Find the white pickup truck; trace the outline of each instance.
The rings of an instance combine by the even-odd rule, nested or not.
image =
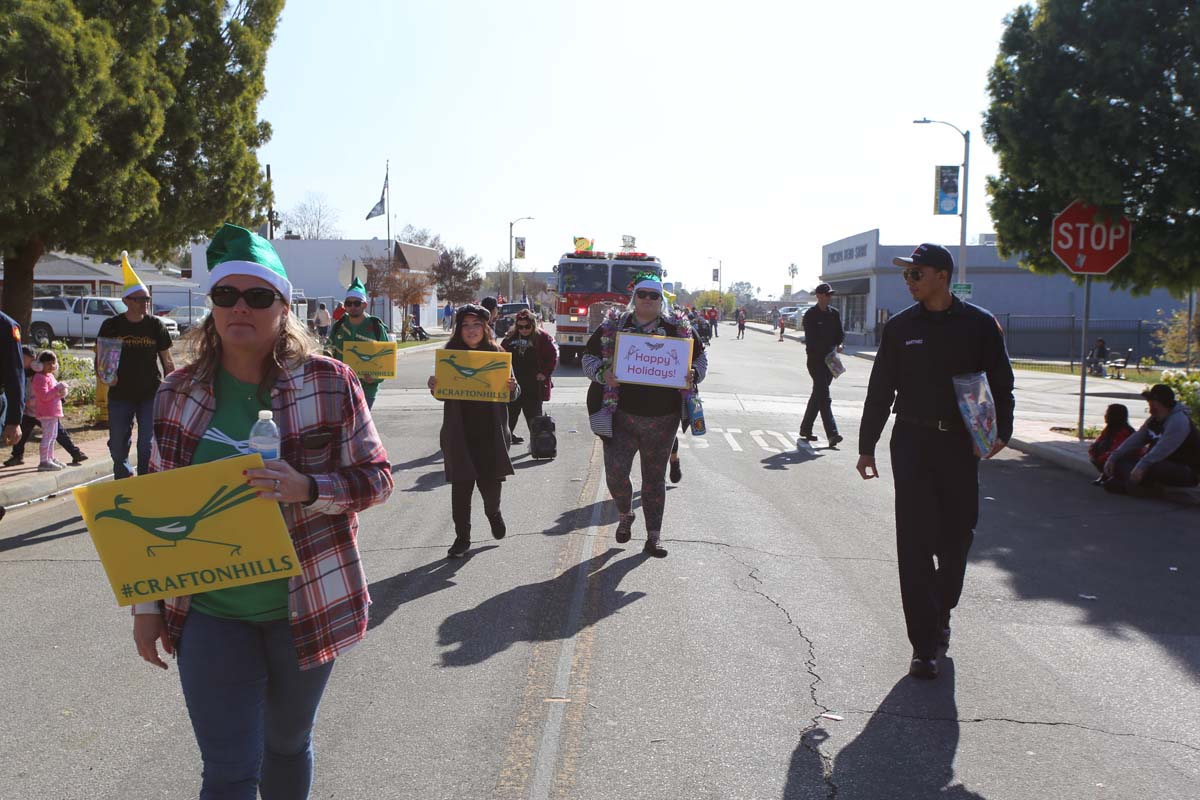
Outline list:
[[[114,315],[126,312],[126,304],[118,298],[93,296],[75,297],[62,296],[34,298],[29,337],[34,342],[65,339],[95,338],[103,321]],[[179,337],[179,328],[176,321],[169,318],[159,317],[173,340]]]

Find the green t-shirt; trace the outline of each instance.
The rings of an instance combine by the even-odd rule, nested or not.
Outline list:
[[[249,434],[260,410],[269,409],[270,405],[259,400],[257,385],[239,381],[224,370],[219,368],[215,383],[216,407],[214,415],[194,454],[193,464],[205,463],[248,453]],[[191,607],[211,616],[250,621],[282,620],[288,617],[288,578],[194,594]]]
[[[343,351],[346,342],[357,341],[390,341],[385,325],[380,319],[366,314],[361,323],[353,324],[347,314],[334,325],[329,338],[333,356],[337,360],[345,362]],[[364,394],[367,399],[372,400],[378,391],[381,381],[361,378]]]

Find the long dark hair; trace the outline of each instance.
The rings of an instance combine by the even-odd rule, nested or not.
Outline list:
[[[473,304],[466,304],[458,309],[455,313],[453,333],[443,349],[456,350],[469,350],[462,336],[462,327],[466,316],[474,316],[483,322],[484,339],[476,349],[481,350],[501,351],[502,349],[495,339],[494,333],[490,324],[490,314],[484,307]]]
[[[524,320],[528,320],[532,325],[533,333],[530,335],[536,335],[540,330],[540,326],[537,318],[529,309],[522,309],[516,313],[512,324],[505,333],[504,340],[506,343],[516,337],[518,323]]]

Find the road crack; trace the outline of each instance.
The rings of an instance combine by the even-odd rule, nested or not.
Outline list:
[[[1001,723],[1031,726],[1056,727],[1068,727],[1114,737],[1139,739],[1182,747],[1200,753],[1200,747],[1186,742],[1130,732],[1114,731],[1074,722],[1046,720],[1026,720],[1002,717],[943,717],[906,714],[878,709],[871,711],[859,709],[847,709],[842,713],[849,714],[871,716],[879,715],[918,721],[964,723]]]
[[[832,556],[773,552],[725,542],[706,540],[669,537],[664,536],[661,541],[668,542],[702,544],[734,550],[746,551],[776,558],[797,560],[832,561],[860,561],[890,564],[897,564],[896,559],[879,558],[875,557]]]
[[[740,590],[759,595],[782,613],[788,625],[804,641],[806,652],[804,666],[810,679],[808,687],[811,703],[818,711],[800,733],[801,745],[818,759],[821,765],[823,780],[829,790],[828,798],[832,800],[837,797],[838,788],[834,780],[834,766],[833,757],[823,752],[820,747],[819,742],[815,743],[809,734],[820,728],[821,714],[830,712],[829,708],[822,704],[818,698],[818,686],[823,680],[817,672],[817,660],[814,642],[803,630],[783,604],[762,590],[765,585],[762,579],[758,576],[759,568],[743,562],[731,553],[727,553],[729,557],[748,571],[746,577],[755,582],[756,586],[745,587],[735,580],[733,585]],[[720,544],[711,542],[703,542],[710,544]]]

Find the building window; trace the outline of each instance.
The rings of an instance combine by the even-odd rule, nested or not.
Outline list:
[[[833,304],[839,311],[844,331],[856,333],[861,333],[865,331],[865,313],[867,296],[862,294],[834,296]]]
[[[68,284],[63,286],[63,293],[67,296],[73,296],[78,297],[88,295],[90,292],[90,286],[83,284]]]
[[[34,284],[34,297],[56,297],[62,295],[62,286],[58,284]]]
[[[115,291],[115,287],[111,284],[101,284],[99,288],[99,295],[103,297],[111,297],[116,296]]]

